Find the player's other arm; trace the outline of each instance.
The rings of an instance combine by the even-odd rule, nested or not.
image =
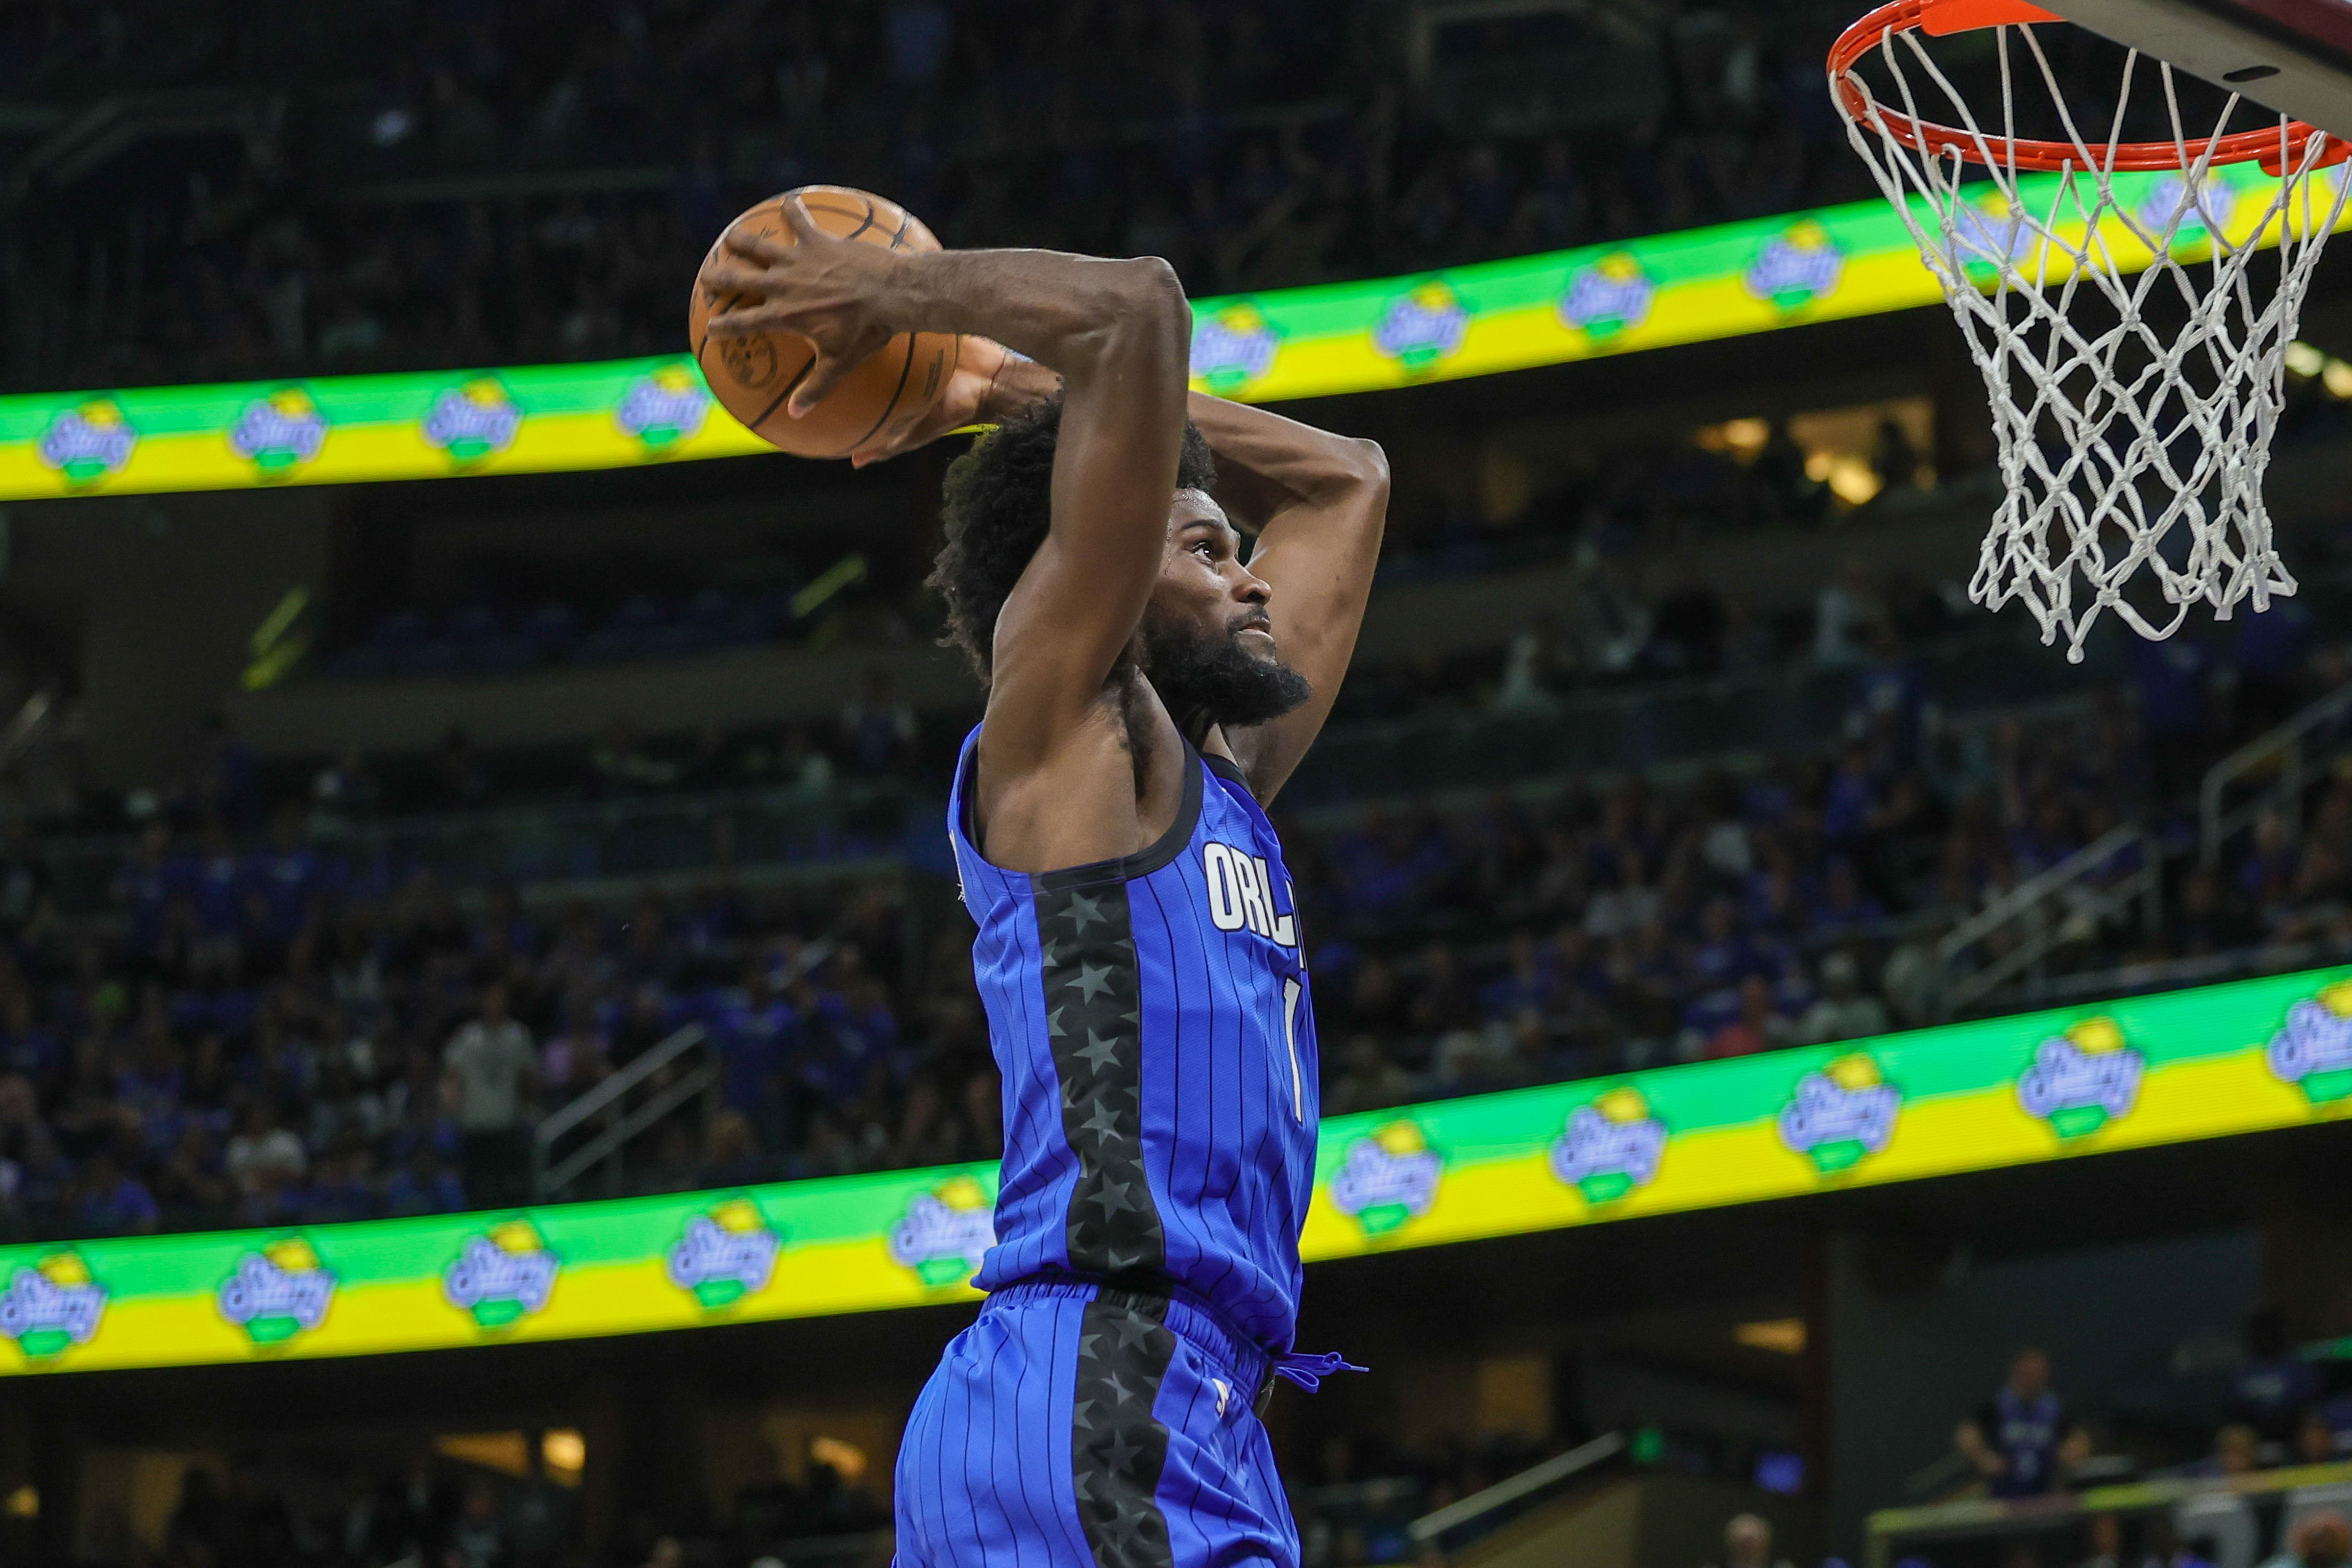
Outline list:
[[[1389,470],[1382,450],[1373,442],[1336,436],[1257,408],[1193,393],[1189,412],[1209,440],[1218,461],[1218,496],[1238,525],[1259,531],[1248,567],[1273,589],[1267,606],[1280,658],[1311,681],[1312,700],[1289,714],[1257,727],[1225,731],[1225,739],[1260,802],[1269,801],[1289,777],[1326,721],[1352,658],[1382,539],[1389,493]]]
[[[1034,772],[1099,713],[1108,673],[1134,634],[1159,571],[1182,437],[1191,312],[1173,271],[1160,259],[1109,260],[1042,251],[953,251],[910,257],[824,236],[795,200],[783,205],[795,244],[730,233],[726,242],[740,262],[711,272],[718,286],[761,299],[712,319],[717,334],[787,330],[812,339],[818,355],[791,404],[795,414],[814,404],[852,367],[900,331],[957,331],[989,338],[1061,374],[1064,405],[1052,479],[1050,531],[1003,608],[995,632],[983,768],[1000,779]]]

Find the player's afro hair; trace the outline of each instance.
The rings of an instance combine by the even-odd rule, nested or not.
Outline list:
[[[926,585],[937,591],[946,605],[945,644],[961,648],[984,683],[990,679],[993,637],[1003,606],[1049,530],[1051,478],[1063,405],[1055,397],[1013,414],[950,465],[943,482],[942,512],[944,541]],[[1175,488],[1211,491],[1215,482],[1215,461],[1206,439],[1188,419],[1181,447]]]

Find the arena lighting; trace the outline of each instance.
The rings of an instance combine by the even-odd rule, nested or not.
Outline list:
[[[1303,1254],[1311,1262],[2338,1121],[2352,1101],[2352,965],[2076,1007],[1328,1119],[1322,1125]],[[0,1247],[0,1375],[348,1355],[589,1337],[968,1300],[976,1261],[990,1243],[995,1167],[977,1164],[476,1215]]]
[[[541,1453],[544,1463],[551,1470],[575,1477],[585,1468],[586,1446],[582,1433],[573,1428],[555,1428],[545,1431],[541,1439]]]
[[[1802,1354],[1808,1342],[1805,1321],[1799,1317],[1740,1323],[1734,1328],[1734,1342],[1745,1346],[1791,1356]]]
[[[1518,370],[1927,306],[1941,297],[1900,218],[1883,200],[1874,200],[1402,277],[1200,300],[1194,306],[1194,384],[1254,403],[1371,391]],[[604,363],[0,396],[0,501],[66,496],[229,489],[622,468],[772,451],[712,402],[690,357],[679,354]],[[2223,225],[2257,216],[2270,178],[2245,165],[2211,171],[2206,201]],[[2169,175],[2121,175],[2118,195],[2161,203]],[[2051,175],[2024,177],[2019,195],[2036,194]],[[2206,242],[2194,231],[2181,242],[2184,259]]]
[[[844,1482],[854,1485],[863,1480],[868,1466],[867,1457],[862,1449],[844,1440],[825,1436],[818,1436],[809,1442],[809,1458],[832,1468]]]

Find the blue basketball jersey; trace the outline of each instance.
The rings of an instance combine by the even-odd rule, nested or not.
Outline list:
[[[967,813],[980,731],[962,746],[949,812],[964,902],[978,924],[972,962],[1003,1084],[1004,1145],[992,1246],[975,1280],[985,1290],[1053,1269],[1103,1276],[1156,1275],[1202,1297],[1258,1344],[1279,1354],[1291,1349],[1301,1279],[1298,1245],[1311,1194],[1319,1094],[1313,1017],[1291,885],[1272,826],[1233,765],[1186,748],[1182,805],[1166,835],[1141,853],[1033,876],[991,866],[971,840]]]

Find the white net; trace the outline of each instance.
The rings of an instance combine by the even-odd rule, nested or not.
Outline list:
[[[2032,25],[1995,27],[2000,83],[2000,122],[1987,129],[1913,31],[1889,32],[1866,57],[1885,88],[1847,71],[1849,133],[1940,283],[1987,384],[2006,497],[1983,543],[1969,595],[1991,610],[2021,600],[2052,644],[2063,634],[2073,661],[2102,613],[2111,610],[2147,638],[2169,637],[2200,600],[2222,619],[2249,598],[2257,613],[2296,586],[2276,553],[2261,486],[2284,400],[2283,362],[2322,247],[2345,205],[2347,181],[2320,166],[2344,149],[2326,135],[2263,137],[2282,178],[2215,160],[2215,145],[2242,100],[2231,96],[2210,134],[2186,133],[2170,67],[2155,62],[2176,154],[2168,170],[2131,173],[2116,155],[2141,58],[2128,54],[2105,139],[2085,142]],[[2037,74],[2063,131],[2065,165],[2055,172],[2017,166],[2018,99]],[[1923,151],[1910,123],[1946,121],[1958,145]],[[2254,260],[2276,246],[2275,277]]]

